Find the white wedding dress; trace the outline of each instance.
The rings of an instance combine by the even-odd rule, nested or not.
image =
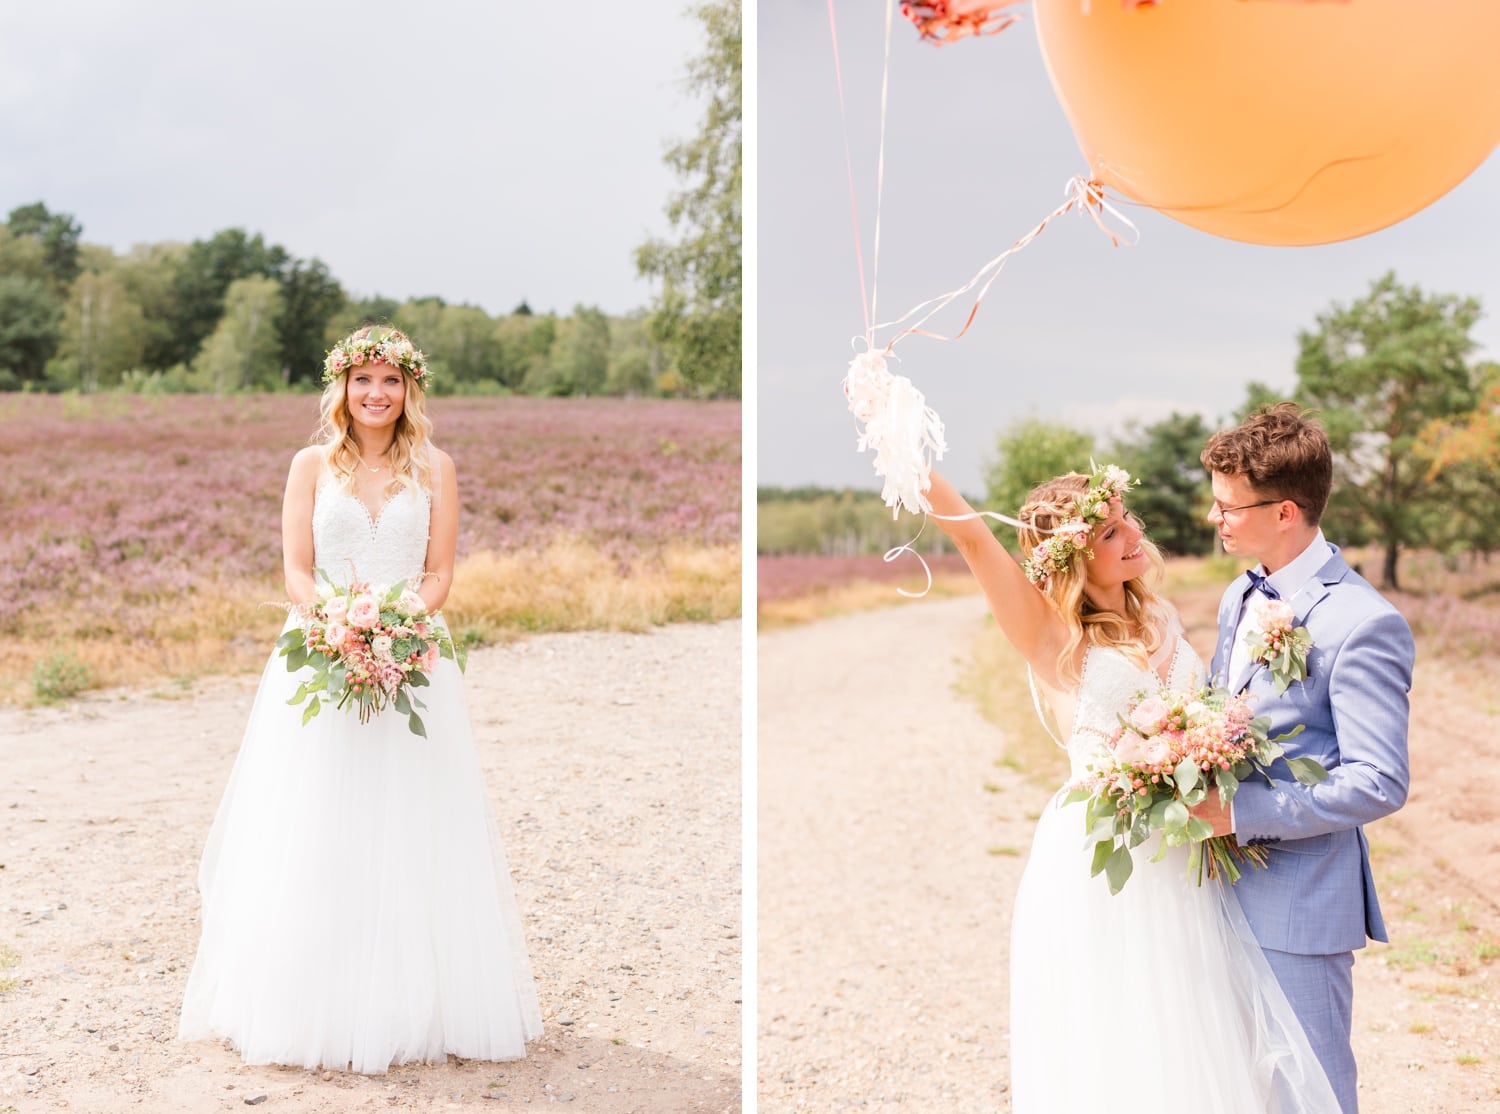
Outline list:
[[[1250,931],[1231,887],[1187,878],[1187,848],[1175,848],[1160,862],[1150,863],[1157,837],[1135,849],[1135,869],[1119,894],[1111,896],[1104,876],[1091,877],[1082,803],[1045,809],[1014,905],[1011,936],[1011,1091],[1014,1114],[1070,1114],[1091,1111],[1133,1114],[1338,1114],[1338,1103],[1294,1013]],[[1159,685],[1162,678],[1111,647],[1093,647],[1086,656],[1068,748],[1073,777],[1082,774],[1138,691]],[[1185,640],[1177,637],[1165,679],[1175,691],[1203,685],[1205,670]]]
[[[182,1006],[179,1039],[228,1038],[247,1061],[383,1073],[393,1063],[458,1056],[486,1060],[517,1059],[542,1028],[517,905],[476,755],[460,671],[443,659],[421,695],[427,739],[411,734],[406,717],[389,710],[362,725],[355,714],[326,707],[304,728],[300,708],[287,705],[299,679],[274,652],[263,674],[239,753],[207,841],[200,868],[203,933]],[[325,473],[316,493],[312,523],[316,565],[341,583],[352,577],[388,584],[424,571],[431,503],[426,491],[403,488],[372,518],[364,503]]]

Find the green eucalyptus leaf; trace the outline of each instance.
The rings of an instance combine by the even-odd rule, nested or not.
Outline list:
[[[1307,786],[1319,783],[1327,779],[1329,775],[1327,770],[1314,759],[1306,757],[1285,759],[1296,781]]]
[[[1195,842],[1200,842],[1213,836],[1213,826],[1208,822],[1197,817],[1193,817],[1188,822],[1186,830],[1189,839]]]
[[[1090,873],[1090,877],[1097,876],[1104,868],[1106,862],[1112,853],[1112,843],[1102,842],[1095,846],[1092,858]]]
[[[1104,869],[1109,883],[1111,894],[1118,894],[1132,873],[1133,863],[1129,850],[1124,847],[1120,847],[1107,857]]]
[[[1163,817],[1164,829],[1169,833],[1180,830],[1188,822],[1189,816],[1188,808],[1179,800],[1173,800],[1168,803]]]

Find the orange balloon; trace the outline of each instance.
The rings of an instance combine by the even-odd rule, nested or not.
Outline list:
[[[1493,60],[1500,37],[1500,0],[1351,0],[1347,3],[1274,0],[1168,0],[1136,6],[1113,0],[1034,0],[1034,17],[1049,74],[1096,180],[1189,226],[1231,239],[1261,244],[1310,245],[1358,237],[1398,222],[1441,197],[1475,169],[1500,140],[1500,91]]]

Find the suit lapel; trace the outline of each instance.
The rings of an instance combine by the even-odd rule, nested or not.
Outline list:
[[[1218,638],[1212,666],[1216,682],[1223,684],[1226,680],[1232,652],[1234,635],[1249,582],[1247,575],[1241,574],[1230,586],[1221,604],[1218,619]]]
[[[1287,601],[1294,614],[1296,625],[1304,626],[1312,611],[1330,595],[1329,588],[1343,580],[1351,570],[1335,546],[1333,555],[1320,569],[1314,578],[1310,580]],[[1252,661],[1243,670],[1230,691],[1237,693],[1243,693],[1258,670],[1265,667],[1265,662]],[[1227,667],[1229,649],[1220,649]],[[1231,626],[1227,641],[1232,642],[1235,630]]]

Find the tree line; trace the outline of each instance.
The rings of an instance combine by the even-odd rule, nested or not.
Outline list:
[[[668,147],[663,159],[684,185],[665,205],[675,239],[649,239],[635,251],[637,272],[661,285],[649,309],[621,317],[577,304],[569,316],[534,312],[524,301],[510,313],[493,318],[481,308],[432,298],[352,298],[320,259],[299,259],[284,247],[235,227],[191,243],[140,244],[124,254],[82,242],[82,227],[72,214],[53,212],[41,201],[12,209],[0,231],[0,389],[213,391],[307,388],[318,383],[325,350],[361,324],[394,324],[428,354],[439,393],[616,394],[685,394],[739,397],[741,388],[742,17],[740,0],[710,0],[689,10],[703,27],[703,50],[688,65],[684,86],[707,101],[699,132]]]
[[[39,202],[13,209],[0,230],[0,389],[95,390],[114,388],[216,392],[316,387],[327,348],[363,324],[395,324],[431,354],[435,389],[444,393],[611,394],[676,394],[692,389],[652,333],[646,312],[620,318],[580,304],[568,316],[535,312],[523,302],[509,314],[493,317],[481,308],[427,296],[401,302],[385,297],[353,298],[320,259],[299,259],[283,246],[236,227],[190,243],[141,244],[124,254],[83,242],[80,222]]]
[[[1413,546],[1488,558],[1500,542],[1500,383],[1500,364],[1475,358],[1478,346],[1471,333],[1482,312],[1477,298],[1429,293],[1387,274],[1374,281],[1367,294],[1347,305],[1334,304],[1299,335],[1295,387],[1288,395],[1252,382],[1239,409],[1220,423],[1234,425],[1260,406],[1288,399],[1312,410],[1329,434],[1335,465],[1335,488],[1321,526],[1335,544],[1377,546],[1383,555],[1378,577],[1384,588],[1399,588],[1399,556]],[[1205,520],[1213,495],[1198,457],[1213,428],[1200,414],[1173,413],[1158,422],[1132,425],[1108,440],[1045,417],[1022,418],[1000,431],[985,471],[984,506],[1013,514],[1035,483],[1096,460],[1117,463],[1142,482],[1129,499],[1155,541],[1172,555],[1205,555],[1215,551],[1217,533]],[[876,494],[844,495],[811,490],[763,492],[762,533],[783,552],[845,552],[856,543],[867,553],[885,548],[889,534],[872,511],[880,505]],[[782,504],[841,506],[834,528],[819,536],[806,514],[785,513]],[[996,526],[997,536],[1014,550],[1015,531]]]

